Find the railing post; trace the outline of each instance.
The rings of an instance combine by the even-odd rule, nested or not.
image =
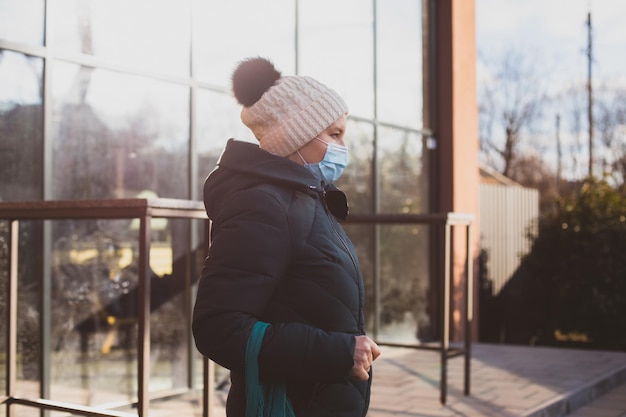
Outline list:
[[[471,350],[473,315],[473,260],[471,246],[471,225],[467,223],[466,228],[466,287],[465,291],[466,299],[465,330],[464,358],[465,362],[464,377],[464,395],[468,396],[470,392]]]
[[[447,221],[444,226],[444,268],[443,285],[442,322],[441,363],[440,396],[441,404],[445,404],[447,399],[447,368],[450,332],[450,282],[451,268],[450,264],[451,256],[451,226]]]
[[[9,237],[8,250],[9,274],[7,284],[7,313],[8,317],[7,334],[6,384],[6,395],[9,399],[13,397],[15,392],[16,378],[17,352],[17,298],[18,276],[18,259],[19,237],[19,222],[16,220],[11,220],[9,224]],[[6,417],[13,417],[14,413],[9,400],[6,404]]]
[[[151,216],[146,214],[140,218],[139,255],[139,265],[138,272],[139,276],[138,295],[138,348],[138,413],[139,417],[147,417],[149,408],[149,392],[148,388],[150,375],[150,277],[149,253],[151,240]]]

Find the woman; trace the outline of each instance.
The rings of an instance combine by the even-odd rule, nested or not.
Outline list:
[[[261,346],[258,361],[261,382],[284,382],[296,416],[365,417],[369,403],[372,362],[380,355],[380,349],[364,332],[363,281],[355,250],[336,217],[345,218],[347,210],[346,196],[332,184],[340,175],[347,162],[348,152],[344,142],[348,107],[337,93],[310,77],[281,75],[268,60],[253,57],[240,63],[232,75],[234,96],[243,107],[241,117],[257,138],[259,145],[229,139],[217,166],[204,183],[204,203],[212,225],[211,245],[199,285],[193,320],[194,339],[200,352],[231,371],[231,385],[226,406],[228,417],[243,417],[245,413],[245,348],[251,329],[257,320],[270,323]]]

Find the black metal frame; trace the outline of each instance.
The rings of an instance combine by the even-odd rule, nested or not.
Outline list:
[[[141,417],[148,416],[149,401],[148,384],[150,373],[150,297],[149,256],[151,240],[151,218],[175,218],[208,220],[203,203],[191,201],[170,199],[116,199],[108,200],[0,202],[0,219],[10,221],[9,236],[9,278],[7,284],[8,311],[7,342],[6,394],[1,403],[6,405],[6,417],[14,417],[12,405],[17,404],[47,410],[61,411],[86,416],[105,416],[128,417],[134,414],[112,410],[106,410],[49,400],[41,398],[34,400],[15,397],[16,370],[17,320],[18,237],[19,221],[24,220],[99,219],[127,219],[138,218],[140,222],[139,238],[138,333],[138,394],[137,402],[132,404],[137,407],[137,415]],[[159,396],[168,396],[180,394],[189,391],[179,389],[169,391]],[[205,405],[209,406],[210,400],[205,386]],[[46,381],[39,381],[44,385]]]
[[[178,218],[208,220],[202,202],[168,199],[117,199],[112,200],[35,201],[21,202],[0,202],[0,220],[9,220],[9,278],[7,284],[7,343],[6,392],[0,402],[6,406],[6,417],[14,417],[12,405],[16,404],[47,410],[62,411],[85,416],[105,416],[128,417],[134,414],[111,410],[106,410],[49,400],[41,398],[34,400],[15,397],[17,329],[17,297],[19,220],[102,219],[138,218],[140,222],[139,249],[138,352],[138,397],[135,405],[139,417],[148,417],[149,405],[148,381],[150,374],[150,298],[149,257],[151,238],[150,219],[155,218]],[[464,376],[464,395],[470,395],[470,370],[472,322],[473,264],[471,246],[471,231],[472,215],[456,213],[437,214],[397,214],[351,215],[346,223],[379,225],[394,223],[440,225],[444,227],[444,263],[443,272],[439,279],[442,285],[441,332],[442,339],[440,345],[403,345],[380,342],[381,344],[439,351],[441,363],[440,402],[445,405],[447,396],[447,363],[450,358],[463,354],[465,359]],[[451,283],[452,227],[461,225],[466,229],[465,341],[462,349],[450,348],[450,287]],[[203,416],[209,416],[213,392],[212,363],[205,358],[203,365]],[[167,396],[184,393],[179,389],[163,394]],[[376,275],[375,280],[380,281],[380,276]]]
[[[470,395],[471,375],[471,355],[473,308],[473,259],[471,247],[471,225],[474,219],[474,215],[462,213],[436,213],[432,214],[387,214],[365,215],[351,215],[345,223],[375,224],[414,224],[437,225],[444,227],[444,263],[441,276],[436,278],[441,285],[441,304],[439,322],[440,326],[441,342],[435,345],[429,344],[401,344],[376,341],[381,345],[440,351],[441,372],[440,381],[440,402],[445,405],[447,401],[447,368],[448,360],[454,357],[464,355],[464,395]],[[464,320],[464,340],[462,348],[450,348],[451,275],[453,249],[452,230],[454,226],[464,226],[466,231],[465,240],[465,283],[464,294],[466,310]],[[375,304],[375,327],[380,323],[379,317],[380,313],[379,308],[380,304],[377,300]],[[379,287],[381,278],[377,272],[374,277],[375,287]],[[378,334],[378,330],[376,327],[373,333]]]

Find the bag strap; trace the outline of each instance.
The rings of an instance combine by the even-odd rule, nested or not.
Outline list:
[[[257,321],[253,327],[249,336],[246,348],[245,364],[246,370],[246,417],[295,417],[291,404],[286,395],[285,383],[260,384],[259,379],[258,356],[266,330],[269,326],[268,323]]]
[[[259,382],[258,357],[265,331],[270,324],[258,320],[253,327],[248,339],[246,350],[245,364],[246,368],[246,417],[257,417],[261,415],[257,413],[265,407],[265,401],[263,389]]]

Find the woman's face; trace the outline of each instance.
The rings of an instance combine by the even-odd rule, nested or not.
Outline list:
[[[326,152],[327,145],[323,142],[332,143],[345,146],[344,139],[347,122],[347,116],[344,115],[331,124],[331,125],[317,136],[318,140],[314,139],[310,141],[298,150],[303,159],[308,163],[319,163],[323,158]],[[302,165],[304,164],[301,158],[295,153],[289,156],[289,159]]]

